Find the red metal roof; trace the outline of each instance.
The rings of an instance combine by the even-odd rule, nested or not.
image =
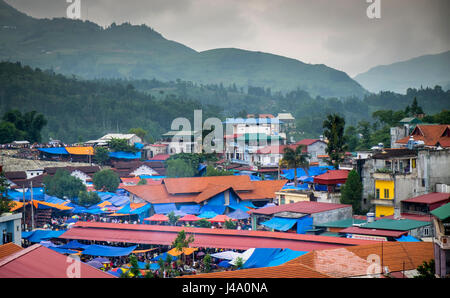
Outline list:
[[[403,200],[403,202],[411,202],[415,203],[432,204],[436,203],[441,202],[445,203],[450,201],[450,193],[444,193],[434,192],[432,193],[431,193]]]
[[[79,273],[81,278],[114,278],[114,276],[79,261],[75,261],[71,263],[68,262],[68,257],[36,243],[35,245],[31,246],[5,258],[0,261],[0,278],[69,278],[68,273],[70,270],[70,265],[78,264],[80,269]]]
[[[411,136],[412,136],[415,141],[419,141],[419,140],[424,142],[426,146],[435,146],[438,142],[442,147],[446,147],[450,145],[449,129],[450,125],[446,124],[442,125],[427,125],[421,124],[423,125],[417,125],[413,132],[412,132],[410,136],[401,139],[395,142],[401,144],[407,144]]]
[[[322,142],[324,142],[319,139],[304,139],[299,141],[295,144],[298,145],[304,145],[308,146],[320,141]]]
[[[92,222],[78,222],[71,228],[58,238],[66,239],[90,240],[133,243],[165,245],[170,245],[177,236],[178,232],[182,230],[189,234],[194,234],[195,241],[190,245],[194,247],[207,247],[233,249],[245,249],[258,247],[275,248],[289,248],[295,250],[309,251],[319,249],[333,248],[351,245],[360,245],[373,243],[373,241],[335,237],[297,234],[278,232],[255,231],[199,228],[171,226],[149,225],[120,224]]]
[[[354,227],[349,227],[340,231],[340,233],[368,235],[378,236],[391,237],[397,238],[407,234],[409,232],[407,231],[401,231],[385,230],[373,229]]]
[[[159,155],[155,155],[154,157],[147,159],[150,160],[166,160],[171,156],[168,154],[157,154]]]
[[[333,184],[343,184],[346,182],[349,172],[348,170],[329,170],[325,173],[314,177],[314,183],[324,184],[328,185]]]
[[[276,213],[283,212],[293,212],[309,214],[317,213],[337,209],[342,208],[351,207],[351,205],[320,202],[302,201],[300,202],[280,205],[278,206],[269,207],[253,210],[251,210],[252,213],[259,214],[272,215]]]

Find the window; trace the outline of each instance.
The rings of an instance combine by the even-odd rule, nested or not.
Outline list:
[[[294,200],[290,200],[291,205],[292,203],[296,203],[295,202]]]
[[[384,198],[389,198],[389,189],[384,189]]]
[[[423,235],[426,236],[430,236],[430,228],[429,227],[425,227],[423,230]]]
[[[376,191],[376,199],[380,199],[380,189],[377,188]]]
[[[413,169],[416,168],[416,159],[412,159],[412,167]]]

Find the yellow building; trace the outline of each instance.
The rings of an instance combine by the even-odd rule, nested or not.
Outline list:
[[[284,190],[286,191],[275,192],[276,197],[278,200],[278,204],[281,205],[300,202],[301,201],[310,201],[310,199],[311,193],[307,192],[302,192],[290,190]]]
[[[375,216],[378,217],[385,216],[389,216],[394,214],[394,181],[386,178],[391,175],[383,175],[383,177],[378,177],[382,179],[375,179],[375,197],[374,201],[375,207]]]

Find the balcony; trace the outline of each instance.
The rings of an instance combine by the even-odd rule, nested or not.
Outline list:
[[[446,235],[437,235],[435,238],[436,245],[437,243],[441,248],[446,250],[450,249],[450,236]]]
[[[376,173],[372,173],[372,175],[373,179],[378,180],[392,181],[393,179],[393,177],[391,173],[384,173],[374,172]]]
[[[371,202],[371,204],[381,206],[394,207],[394,200],[388,199],[372,199]]]

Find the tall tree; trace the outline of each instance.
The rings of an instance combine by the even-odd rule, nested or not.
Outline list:
[[[113,170],[109,169],[105,169],[98,172],[93,175],[93,182],[95,189],[101,191],[116,192],[117,189],[120,183],[120,180],[118,175]]]
[[[93,158],[95,162],[101,165],[104,165],[109,159],[109,151],[107,148],[103,147],[96,147],[94,152],[94,156]]]
[[[167,169],[166,173],[167,177],[171,177],[175,178],[180,177],[193,177],[195,174],[194,170],[191,165],[187,162],[181,159],[175,159],[171,160],[167,160]]]
[[[133,128],[129,129],[128,133],[130,134],[134,134],[136,135],[144,141],[145,137],[147,136],[148,132],[142,128],[138,127],[139,128]]]
[[[10,211],[13,205],[13,202],[9,199],[7,195],[8,187],[7,180],[2,170],[0,174],[0,215],[2,214]]]
[[[340,202],[343,204],[351,204],[353,208],[353,212],[357,214],[361,213],[362,186],[361,180],[359,174],[354,170],[349,172],[346,182],[342,187],[341,192],[341,197]]]
[[[345,119],[336,114],[331,114],[327,116],[327,119],[323,121],[324,135],[328,140],[326,151],[329,157],[327,161],[328,163],[338,169],[340,164],[344,159],[346,147],[345,142],[344,133],[345,123]]]
[[[283,157],[281,161],[280,164],[289,168],[294,168],[294,183],[296,187],[298,185],[297,174],[297,168],[302,168],[307,174],[309,167],[308,154],[304,152],[303,151],[305,147],[301,145],[298,145],[295,150],[292,149],[288,147],[284,148],[284,153]]]
[[[80,179],[71,175],[67,170],[63,170],[59,169],[53,176],[45,176],[43,182],[44,186],[44,190],[46,194],[60,198],[66,197],[72,199],[77,197],[81,191],[86,191],[86,187]]]

